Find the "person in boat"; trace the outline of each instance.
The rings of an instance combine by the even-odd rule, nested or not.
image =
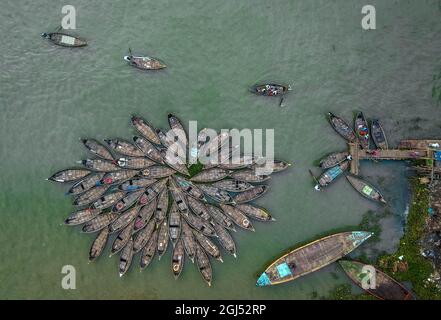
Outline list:
[[[41,37],[46,38],[50,38],[50,35],[47,33],[45,32],[41,34]]]

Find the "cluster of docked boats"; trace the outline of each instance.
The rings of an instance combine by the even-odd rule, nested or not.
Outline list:
[[[375,152],[375,150],[370,150],[370,141],[371,137],[378,149],[388,149],[388,143],[383,129],[378,119],[371,120],[371,129],[369,129],[369,124],[362,112],[358,112],[354,120],[355,132],[352,128],[345,120],[331,113],[328,113],[328,118],[331,125],[337,133],[350,143],[356,143],[363,149],[368,150],[368,152]],[[342,152],[334,152],[321,159],[319,165],[325,171],[317,178],[311,173],[317,183],[314,189],[320,190],[333,182],[347,170],[350,166],[350,162],[352,158],[348,151]],[[386,203],[385,199],[377,188],[365,180],[355,175],[347,175],[346,177],[350,184],[363,196],[371,200]]]
[[[263,162],[261,158],[241,154],[236,146],[231,146],[231,137],[225,131],[210,140],[205,129],[199,132],[197,146],[188,147],[188,136],[181,122],[176,116],[169,114],[168,119],[171,130],[166,134],[163,130],[155,128],[141,117],[133,116],[131,122],[139,134],[130,141],[118,138],[106,140],[102,143],[94,139],[81,139],[82,143],[94,157],[80,161],[83,167],[71,168],[57,172],[48,179],[53,181],[72,184],[66,194],[73,196],[73,204],[78,209],[65,220],[66,225],[82,225],[82,232],[97,234],[88,254],[91,261],[102,254],[108,242],[112,237],[111,255],[119,253],[119,271],[120,277],[127,272],[135,255],[139,252],[141,269],[147,268],[156,254],[160,259],[172,246],[171,267],[174,277],[178,278],[183,269],[186,256],[196,264],[205,281],[211,286],[212,272],[210,258],[222,261],[221,247],[236,258],[236,245],[231,233],[238,228],[249,231],[255,231],[252,220],[266,222],[275,220],[267,210],[251,202],[268,192],[268,186],[262,183],[270,177],[256,172],[264,166],[272,166],[272,172],[279,172],[291,165],[283,161]],[[209,162],[191,176],[187,164],[171,161],[169,151],[176,147],[176,141],[183,142],[180,146],[188,153],[207,156],[213,150],[221,150],[216,156],[220,162]]]

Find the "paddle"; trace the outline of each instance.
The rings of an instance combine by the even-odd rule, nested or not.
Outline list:
[[[316,183],[318,186],[319,184],[319,182],[312,172],[310,168],[309,171],[309,172],[311,176]]]

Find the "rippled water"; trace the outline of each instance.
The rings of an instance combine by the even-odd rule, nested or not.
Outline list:
[[[366,32],[360,26],[362,1],[293,0],[289,1],[111,1],[69,1],[77,10],[77,33],[88,39],[90,45],[80,51],[56,47],[38,37],[41,32],[56,29],[60,22],[62,1],[19,1],[1,3],[0,22],[4,37],[1,45],[0,134],[1,138],[0,235],[2,261],[0,265],[0,298],[189,298],[247,298],[280,299],[309,298],[314,290],[321,296],[336,284],[348,281],[335,265],[286,285],[268,288],[255,288],[256,273],[288,247],[331,229],[359,223],[364,212],[377,207],[358,196],[343,178],[323,193],[314,192],[308,171],[314,160],[325,153],[346,148],[327,123],[324,114],[330,110],[350,119],[355,110],[362,109],[367,116],[382,119],[392,144],[405,137],[441,137],[440,109],[431,97],[432,78],[440,69],[440,1],[369,1],[377,7],[377,30]],[[54,172],[88,156],[77,138],[130,137],[129,115],[139,113],[158,126],[166,127],[166,114],[172,111],[184,121],[198,120],[201,127],[224,128],[275,128],[276,156],[294,162],[295,166],[286,172],[275,176],[270,183],[271,192],[258,202],[272,211],[278,222],[271,224],[256,224],[256,234],[241,232],[234,235],[238,246],[238,260],[225,255],[224,264],[214,262],[214,285],[207,288],[195,267],[188,262],[180,279],[175,282],[170,270],[169,253],[141,274],[134,268],[120,280],[117,274],[117,259],[104,256],[95,263],[86,264],[92,236],[79,234],[79,229],[59,226],[72,208],[63,188],[44,180]],[[405,192],[404,165],[363,164],[362,174],[381,183],[394,215],[386,223],[379,248],[392,249],[400,235]],[[278,101],[256,97],[247,93],[247,86],[264,79],[292,83],[294,89],[285,100],[285,108],[278,108]],[[135,51],[164,59],[168,67],[164,72],[144,73],[130,68],[122,59],[129,46]],[[77,289],[68,291],[61,289],[61,267],[68,263],[77,269]]]

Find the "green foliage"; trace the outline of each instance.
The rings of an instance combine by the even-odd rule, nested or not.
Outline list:
[[[195,164],[191,165],[188,169],[190,177],[192,177],[199,173],[203,170],[203,163],[202,165],[199,161]]]
[[[353,294],[351,289],[351,285],[349,284],[341,284],[332,289],[328,295],[328,296],[320,298],[323,300],[376,300],[376,298],[367,293],[357,294]]]

